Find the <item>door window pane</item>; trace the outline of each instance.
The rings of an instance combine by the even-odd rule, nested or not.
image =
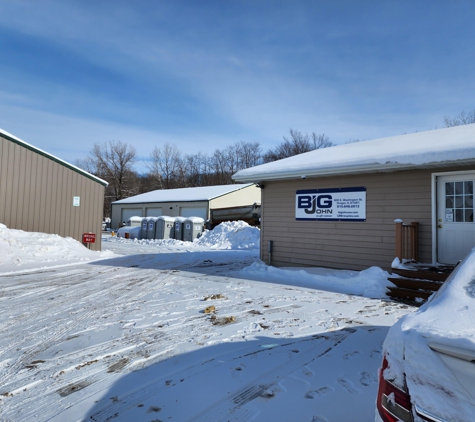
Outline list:
[[[471,210],[467,209],[466,211],[465,209],[465,222],[473,222],[473,210]]]
[[[468,181],[464,182],[464,193],[467,194],[473,194],[473,181]]]
[[[473,181],[459,181],[457,182],[449,182],[445,183],[445,189],[446,195],[445,194],[446,222],[473,222]],[[453,216],[453,220],[450,216]]]
[[[473,208],[473,195],[469,195],[465,196],[465,207],[468,208]]]
[[[454,193],[454,183],[450,182],[447,182],[446,185],[446,195],[453,195]]]

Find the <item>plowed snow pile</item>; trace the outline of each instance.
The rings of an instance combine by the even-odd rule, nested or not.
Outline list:
[[[21,270],[33,268],[37,269],[43,266],[60,265],[85,261],[91,261],[106,258],[115,255],[110,252],[100,252],[89,250],[77,241],[69,237],[65,238],[56,235],[34,232],[26,232],[21,230],[9,229],[4,224],[0,224],[0,272],[14,271],[21,266]]]
[[[203,236],[193,242],[195,245],[206,246],[212,249],[258,249],[260,241],[260,230],[257,228],[249,226],[248,224],[242,221],[237,221],[233,222],[223,222],[210,231],[206,231]]]
[[[260,229],[253,227],[242,221],[235,221],[233,222],[224,222],[215,227],[213,230],[207,230],[197,239],[192,242],[183,241],[172,239],[140,239],[127,239],[115,237],[107,239],[107,242],[117,242],[130,245],[134,244],[142,246],[147,245],[152,245],[169,250],[193,251],[206,249],[219,250],[255,250],[259,249],[260,235]]]

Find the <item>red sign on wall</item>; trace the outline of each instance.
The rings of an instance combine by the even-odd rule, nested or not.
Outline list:
[[[87,232],[89,233],[84,233],[82,239],[83,239],[82,242],[85,243],[95,243],[96,239],[96,235],[95,233]]]

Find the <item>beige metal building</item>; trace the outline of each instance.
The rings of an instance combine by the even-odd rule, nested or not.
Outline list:
[[[233,175],[236,181],[257,183],[262,187],[261,229],[261,259],[276,266],[315,266],[360,270],[374,265],[388,269],[396,256],[396,222],[402,220],[404,224],[417,223],[414,251],[419,262],[453,264],[462,259],[475,245],[475,224],[473,220],[473,189],[475,182],[475,124],[337,146],[314,151],[241,171]]]
[[[157,190],[117,201],[112,203],[111,220],[111,228],[118,228],[132,216],[147,217],[169,216],[173,217],[178,216],[188,217],[195,216],[207,220],[210,216],[211,209],[250,205],[260,201],[260,189],[256,188],[255,184],[235,184],[227,185],[162,190]]]
[[[96,243],[90,245],[90,249],[101,250],[102,217],[104,194],[106,182],[31,145],[0,129],[0,222],[12,229],[20,229],[25,231],[55,234],[65,237],[71,237],[81,242],[83,233],[91,232],[96,234]]]

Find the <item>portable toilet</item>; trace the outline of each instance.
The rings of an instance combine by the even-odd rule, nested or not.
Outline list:
[[[140,238],[143,239],[147,239],[148,224],[149,218],[145,217],[142,219],[141,226],[141,234]]]
[[[175,217],[165,216],[161,216],[157,218],[156,226],[155,239],[174,239],[174,229]]]
[[[139,226],[140,228],[142,221],[143,217],[135,216],[133,216],[129,218],[127,222],[127,226],[135,227]]]
[[[200,236],[204,230],[204,219],[200,217],[187,217],[183,224],[183,241],[188,241],[192,242],[192,241]]]
[[[158,217],[149,217],[148,220],[147,239],[155,239],[156,237],[156,226],[158,219]]]
[[[186,219],[186,217],[175,217],[174,230],[174,238],[177,240],[183,240],[183,228],[184,222]]]

